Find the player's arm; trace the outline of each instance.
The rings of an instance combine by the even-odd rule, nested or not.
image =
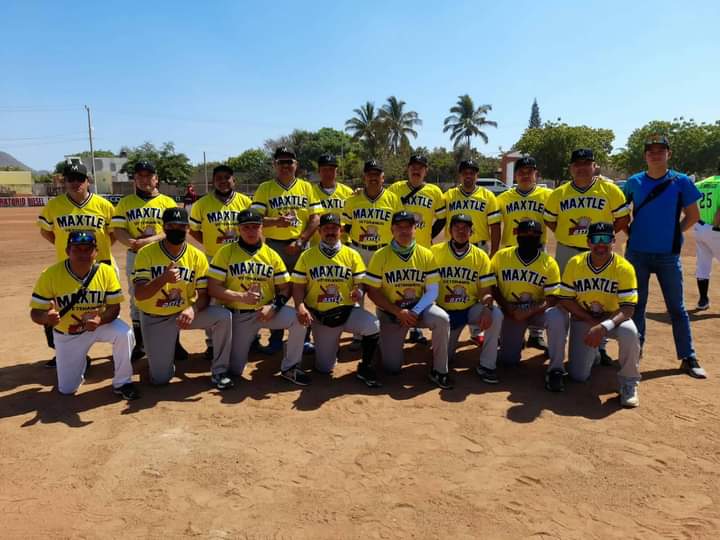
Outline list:
[[[120,313],[120,303],[114,304],[106,305],[104,310],[100,316],[99,325],[108,324],[117,319]]]
[[[613,223],[615,233],[622,231],[627,232],[629,227],[630,220],[630,216],[628,215],[615,219]]]
[[[303,232],[300,236],[300,239],[303,244],[307,243],[313,235],[317,229],[319,224],[319,215],[316,213],[314,213],[309,216],[306,227]]]
[[[546,227],[548,227],[551,231],[556,232],[557,222],[553,221],[553,222],[548,221],[544,221]]]
[[[198,312],[206,309],[210,302],[210,297],[208,293],[207,289],[203,288],[201,289],[197,289],[197,297],[195,301],[191,307],[193,307],[195,312]]]
[[[306,295],[306,283],[293,282],[292,285],[292,296],[295,307],[296,308],[298,321],[305,326],[309,326],[313,320],[312,315],[309,311],[304,302]]]
[[[699,208],[697,202],[694,202],[689,205],[683,208],[683,217],[680,223],[682,232],[685,232],[692,228],[694,224],[698,222],[700,218]]]
[[[181,280],[177,267],[174,262],[171,262],[162,274],[151,280],[143,279],[134,280],[135,292],[134,293],[136,300],[146,300],[153,297],[166,283],[176,283]]]
[[[48,231],[44,229],[40,229],[40,233],[42,237],[52,244],[54,245],[55,243],[55,235],[53,231]]]
[[[108,237],[109,242],[111,246],[116,242],[116,237],[113,231],[114,230],[109,228],[107,229],[106,229]]]
[[[208,292],[210,297],[227,303],[238,302],[249,304],[255,304],[259,297],[258,293],[249,291],[243,292],[236,291],[226,288],[224,282],[208,276]]]
[[[490,237],[491,244],[490,255],[491,257],[498,251],[500,243],[501,233],[501,223],[494,223],[489,225]]]
[[[131,249],[136,249],[134,245],[134,238],[132,238],[127,230],[116,227],[113,229],[115,233],[115,237],[117,241]]]
[[[53,303],[50,309],[41,309],[35,308],[31,309],[30,314],[31,320],[38,325],[47,326],[55,326],[59,321],[59,317],[58,312]]]
[[[397,317],[402,310],[385,297],[380,287],[374,287],[368,284],[366,291],[368,296],[377,307]]]
[[[573,298],[560,297],[559,305],[577,319],[595,325],[597,320]]]

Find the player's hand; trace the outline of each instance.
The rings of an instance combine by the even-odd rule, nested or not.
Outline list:
[[[259,311],[258,309],[256,317],[260,322],[267,322],[273,319],[276,313],[276,312],[271,304],[263,306]]]
[[[274,226],[282,228],[290,227],[294,222],[295,217],[287,215],[282,215],[278,217],[277,216]]]
[[[239,293],[238,299],[241,303],[250,305],[254,305],[258,304],[261,298],[260,293],[253,291],[247,291],[243,293]]]
[[[594,348],[598,348],[607,333],[606,328],[598,324],[590,328],[584,338],[584,343],[588,346]]]
[[[406,309],[402,309],[396,316],[398,320],[402,326],[410,328],[415,327],[418,321],[418,317],[415,313],[411,311]]]
[[[139,241],[138,239],[134,239],[130,238],[128,242],[128,246],[131,251],[136,252],[140,249],[141,245],[139,245]]]
[[[173,260],[166,268],[162,276],[165,283],[178,283],[181,279],[179,270],[177,266]]]
[[[47,319],[46,324],[49,326],[55,326],[59,323],[60,319],[59,311],[58,311],[54,300],[51,300],[50,308],[47,312]]]
[[[86,330],[91,332],[97,329],[101,324],[101,318],[99,314],[95,314],[95,316],[84,320],[83,327]]]
[[[307,327],[311,325],[313,321],[313,317],[303,303],[297,309],[297,319],[303,326]]]
[[[195,316],[195,312],[192,305],[181,312],[176,321],[178,328],[185,330],[189,329],[193,321]]]
[[[356,287],[354,288],[353,288],[350,294],[350,298],[352,302],[356,303],[360,303],[362,300],[364,294],[362,290],[360,288]]]
[[[492,311],[488,308],[486,306],[477,322],[477,324],[481,331],[486,330],[491,327],[493,320],[492,315]]]

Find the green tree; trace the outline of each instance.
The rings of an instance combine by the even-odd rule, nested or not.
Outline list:
[[[613,163],[615,167],[629,175],[647,168],[644,157],[644,143],[652,134],[663,134],[669,137],[672,153],[669,165],[674,169],[699,176],[705,176],[716,174],[720,152],[720,121],[711,124],[705,123],[696,123],[694,119],[686,120],[681,117],[668,121],[652,121],[633,131],[629,137],[626,146],[613,156]]]
[[[317,161],[320,155],[329,152],[340,158],[347,152],[353,152],[358,153],[362,151],[361,145],[346,133],[332,128],[324,127],[317,131],[295,130],[289,135],[274,139],[265,140],[265,148],[270,154],[279,146],[288,146],[295,151],[299,165],[298,174],[302,176],[317,170]]]
[[[256,185],[273,177],[273,171],[270,157],[266,152],[261,149],[251,149],[245,151],[237,156],[228,159],[227,164],[233,168],[235,172],[235,177],[238,182],[252,185]]]
[[[472,137],[480,137],[486,145],[489,141],[487,134],[481,129],[487,126],[497,127],[497,123],[494,121],[487,120],[486,115],[492,110],[492,106],[488,104],[481,105],[476,108],[472,99],[468,94],[458,96],[458,102],[449,110],[452,114],[445,118],[443,132],[450,132],[450,138],[456,148],[464,144],[469,151],[471,148],[471,141]]]
[[[373,157],[378,156],[383,144],[383,129],[378,113],[373,103],[368,101],[359,108],[353,110],[355,116],[349,119],[345,123],[345,130],[352,135],[353,140],[362,142],[365,148],[365,157]]]
[[[116,157],[115,153],[109,150],[96,149],[98,150],[94,150],[94,157],[98,158],[105,157]],[[76,153],[65,154],[68,155],[83,157],[90,157],[92,153],[88,150]]]
[[[529,122],[529,128],[540,128],[542,125],[540,114],[539,106],[535,97],[531,109],[531,114]]]
[[[598,129],[585,126],[570,126],[564,123],[545,122],[540,128],[528,128],[514,146],[514,149],[533,156],[537,161],[539,170],[544,178],[560,181],[570,180],[570,176],[568,167],[571,153],[575,148],[593,148],[596,160],[601,166],[608,164],[614,138],[614,132],[609,129]]]
[[[120,150],[127,155],[128,160],[123,166],[120,172],[132,174],[135,163],[141,160],[148,160],[154,163],[158,176],[161,181],[172,185],[185,186],[189,181],[193,172],[193,168],[188,157],[183,153],[176,152],[173,142],[165,142],[158,148],[151,143],[147,142],[139,146],[132,148],[124,147]]]
[[[416,126],[422,126],[422,121],[416,111],[405,111],[406,102],[398,99],[394,96],[390,96],[379,112],[379,119],[387,134],[387,141],[391,154],[398,155],[401,150],[410,148],[409,136],[417,138]]]

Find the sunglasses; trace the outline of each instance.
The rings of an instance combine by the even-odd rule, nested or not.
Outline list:
[[[83,183],[88,179],[85,177],[77,176],[74,176],[70,177],[66,177],[65,181],[69,183]]]
[[[279,159],[275,161],[278,165],[285,166],[290,166],[294,164],[294,160],[292,159]]]
[[[614,236],[607,234],[601,234],[597,235],[589,236],[589,241],[592,245],[605,244],[610,244],[613,242]]]

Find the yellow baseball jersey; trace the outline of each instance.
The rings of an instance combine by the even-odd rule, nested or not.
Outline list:
[[[365,283],[371,287],[380,288],[386,298],[396,305],[404,309],[410,309],[419,301],[425,291],[426,285],[440,282],[440,277],[432,251],[420,245],[416,245],[409,257],[402,257],[393,251],[391,246],[385,246],[373,254],[366,272]]]
[[[321,213],[322,207],[316,196],[313,186],[308,181],[297,178],[287,187],[275,180],[269,180],[259,185],[252,201],[252,207],[264,216],[274,218],[282,216],[290,216],[294,219],[289,227],[281,227],[267,226],[263,227],[264,237],[276,240],[286,240],[299,238],[306,226],[310,215]]]
[[[132,194],[122,198],[115,209],[110,226],[112,228],[123,229],[127,231],[131,238],[138,239],[156,235],[163,232],[162,215],[165,209],[177,207],[174,200],[166,195],[160,194],[148,199],[143,199],[136,194]]]
[[[345,202],[354,193],[350,187],[338,182],[332,192],[328,192],[323,189],[320,184],[313,184],[314,195],[314,199],[320,203],[321,209],[319,215],[330,213],[338,214],[342,219]],[[317,245],[320,240],[319,231],[312,236],[310,243],[312,245]],[[342,241],[345,242],[348,240],[348,236],[342,231],[341,236]],[[342,225],[345,225],[345,220],[342,220]]]
[[[55,233],[55,244],[57,260],[61,261],[67,258],[66,249],[69,232],[81,230],[94,232],[97,240],[97,261],[114,261],[111,252],[111,243],[109,227],[114,213],[114,207],[108,200],[94,193],[90,193],[82,204],[75,203],[67,194],[60,195],[50,200],[42,210],[37,223],[44,230]]]
[[[180,281],[176,283],[167,283],[153,296],[144,300],[136,300],[137,308],[148,315],[167,316],[178,313],[195,303],[197,290],[207,288],[207,279],[208,263],[205,254],[191,244],[186,243],[177,258],[167,252],[162,241],[145,246],[139,250],[135,262],[135,268],[133,274],[133,282],[150,281],[163,274],[167,266],[173,261],[180,271]]]
[[[208,277],[218,280],[228,289],[240,292],[254,292],[261,295],[256,303],[250,304],[239,302],[221,302],[232,309],[247,310],[258,310],[272,301],[275,296],[275,287],[289,282],[290,278],[286,267],[279,254],[264,243],[253,253],[247,251],[236,242],[222,247],[212,259],[208,272]]]
[[[59,331],[66,334],[78,334],[84,332],[82,328],[84,321],[94,317],[104,311],[106,305],[120,304],[124,300],[120,284],[114,269],[106,264],[99,264],[98,269],[88,286],[87,291],[77,302],[60,320],[54,328]],[[54,301],[58,312],[68,305],[83,283],[83,278],[76,276],[72,271],[68,260],[64,260],[49,267],[41,274],[33,290],[30,305],[34,309],[48,311],[51,307],[51,301]]]
[[[470,216],[473,222],[473,232],[470,239],[470,243],[486,242],[490,241],[489,225],[500,223],[502,218],[495,195],[486,188],[477,185],[471,194],[465,193],[460,185],[449,190],[445,195],[447,224],[445,232],[446,238],[450,238],[449,227],[451,218],[457,214],[465,214]]]
[[[401,206],[406,210],[413,213],[417,222],[416,231],[416,242],[422,246],[430,248],[432,242],[432,226],[435,219],[444,219],[446,212],[446,205],[443,192],[437,185],[425,183],[420,189],[413,193],[411,185],[406,181],[400,181],[393,183],[388,190],[396,194],[401,202]]]
[[[516,188],[511,189],[500,194],[497,199],[502,218],[502,236],[501,247],[517,246],[517,225],[523,221],[534,220],[544,226],[541,240],[544,245],[547,240],[547,231],[544,225],[544,218],[545,202],[553,190],[536,185],[529,193],[523,193]]]
[[[577,188],[572,181],[555,188],[545,202],[544,221],[556,223],[555,236],[558,242],[569,246],[587,248],[587,231],[589,224],[597,222],[607,222],[611,223],[616,219],[629,215],[630,211],[625,196],[618,186],[613,183],[596,178],[591,185],[584,189]]]
[[[617,312],[624,305],[635,305],[638,300],[636,273],[633,266],[624,257],[614,252],[609,261],[600,268],[593,267],[591,261],[591,253],[587,252],[575,256],[568,262],[562,277],[560,296],[564,298],[571,298],[587,310],[599,316]]]
[[[350,236],[351,241],[364,247],[373,247],[384,246],[392,240],[391,223],[392,215],[401,209],[401,204],[399,198],[387,189],[383,189],[377,197],[372,199],[367,196],[364,189],[346,200],[343,216],[347,224],[351,225]]]
[[[521,260],[517,252],[517,247],[508,247],[498,251],[491,260],[491,267],[497,281],[497,286],[502,297],[510,303],[521,303],[540,302],[548,295],[558,295],[560,291],[560,273],[558,263],[544,251],[540,251],[536,257],[527,264]]]
[[[234,192],[231,198],[226,202],[221,201],[214,193],[210,192],[203,196],[192,205],[189,222],[191,230],[203,232],[203,246],[208,257],[212,257],[222,245],[236,241],[238,234],[238,214],[251,206],[251,199],[240,192]]]
[[[495,276],[491,268],[489,256],[481,249],[471,244],[467,253],[460,257],[455,253],[448,241],[432,246],[432,251],[438,270],[440,278],[440,290],[436,303],[446,311],[463,310],[470,308],[481,300],[480,290],[496,284]]]
[[[335,256],[329,257],[316,246],[304,251],[297,262],[291,278],[292,282],[306,285],[305,305],[310,308],[322,312],[341,306],[353,305],[350,295],[354,287],[361,284],[365,277],[365,265],[360,255],[353,249],[343,245]]]

